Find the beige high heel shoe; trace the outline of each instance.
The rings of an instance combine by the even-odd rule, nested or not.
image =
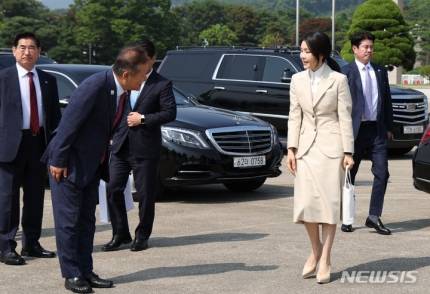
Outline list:
[[[303,279],[307,279],[315,276],[316,274],[316,269],[320,258],[322,253],[322,244],[320,247],[319,254],[316,258],[316,262],[315,266],[311,267],[308,267],[306,266],[307,262],[305,264],[303,269],[302,274]]]
[[[302,274],[303,279],[307,279],[315,276],[316,272],[316,266],[317,268],[316,264],[315,266],[311,268],[312,267],[306,267],[306,264],[303,269]]]
[[[327,271],[323,273],[318,272],[316,276],[316,279],[317,283],[322,284],[328,283],[330,282],[331,274],[331,265],[329,265]]]

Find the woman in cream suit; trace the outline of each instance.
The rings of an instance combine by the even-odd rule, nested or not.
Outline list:
[[[351,168],[353,164],[352,154],[354,146],[351,113],[352,104],[346,76],[338,72],[340,67],[330,58],[331,47],[328,36],[320,32],[307,34],[301,44],[300,54],[305,70],[293,75],[290,88],[290,109],[288,125],[288,169],[295,175],[294,188],[294,222],[304,224],[312,246],[312,251],[303,268],[303,278],[316,277],[318,283],[326,283],[330,281],[331,250],[336,230],[336,224],[340,221],[341,197],[345,168]]]

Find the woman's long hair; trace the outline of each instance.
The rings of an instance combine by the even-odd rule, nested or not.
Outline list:
[[[302,40],[306,43],[312,54],[319,60],[319,57],[322,56],[323,58],[323,62],[326,62],[329,67],[334,71],[341,72],[340,67],[334,59],[330,57],[331,53],[331,43],[329,37],[325,33],[317,31],[318,32],[313,32],[306,34]]]

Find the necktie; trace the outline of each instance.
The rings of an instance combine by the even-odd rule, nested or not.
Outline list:
[[[122,115],[124,110],[126,98],[127,98],[127,92],[123,92],[120,97],[118,104],[117,110],[115,114],[113,123],[112,128],[112,130],[115,130],[118,126],[121,120]]]
[[[364,119],[368,120],[372,120],[373,110],[372,87],[372,80],[370,74],[370,66],[366,65],[364,69],[365,71],[365,82],[364,95],[365,99],[364,112]]]
[[[29,81],[30,97],[30,128],[32,132],[33,136],[39,133],[40,126],[39,125],[39,120],[38,109],[36,91],[33,79],[33,72],[28,72]]]

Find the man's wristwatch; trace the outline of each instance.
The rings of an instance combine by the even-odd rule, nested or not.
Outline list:
[[[145,117],[142,113],[141,118],[141,122],[139,123],[144,124],[145,120]]]

